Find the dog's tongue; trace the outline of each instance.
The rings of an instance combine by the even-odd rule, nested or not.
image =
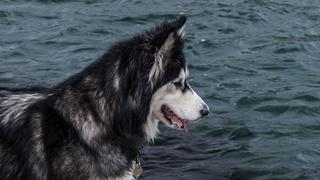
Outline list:
[[[186,123],[188,122],[176,116],[174,116],[171,120],[173,125],[181,129],[182,129],[187,132],[189,127],[188,123]]]
[[[170,119],[171,124],[176,128],[181,129],[185,130],[183,131],[188,131],[189,125],[187,121],[177,116],[169,107],[165,106],[163,106],[162,109],[165,114],[165,116],[169,119]]]

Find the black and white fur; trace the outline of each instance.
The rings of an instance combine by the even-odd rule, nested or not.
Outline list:
[[[163,105],[167,105],[177,116],[186,121],[195,121],[208,113],[208,107],[202,100],[191,88],[187,82],[188,71],[182,51],[183,46],[182,37],[186,18],[182,17],[172,22],[166,22],[152,29],[116,45],[100,58],[81,72],[71,77],[55,87],[40,93],[24,93],[7,95],[0,97],[0,174],[1,180],[15,179],[19,180],[74,179],[92,180],[107,179],[133,179],[132,172],[134,165],[134,160],[142,146],[149,141],[153,141],[158,132],[158,124],[160,120],[170,127],[174,127],[165,116],[161,109]]]

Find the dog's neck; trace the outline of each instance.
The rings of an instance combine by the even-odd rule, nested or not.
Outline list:
[[[110,75],[92,71],[86,69],[87,76],[78,76],[76,75],[63,83],[63,86],[57,86],[55,89],[56,94],[53,96],[58,96],[59,101],[55,102],[54,107],[62,112],[65,119],[69,121],[81,135],[84,141],[88,143],[100,143],[101,139],[119,138],[128,139],[132,141],[142,141],[139,144],[146,142],[146,137],[144,127],[147,121],[148,114],[149,109],[144,107],[148,107],[148,102],[144,101],[138,101],[131,96],[124,97],[121,88],[117,89],[113,86],[114,77]],[[142,105],[132,103],[134,102],[145,103]],[[100,64],[95,64],[95,66],[103,66]]]

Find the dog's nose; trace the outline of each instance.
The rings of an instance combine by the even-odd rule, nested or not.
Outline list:
[[[207,105],[205,105],[204,104],[203,109],[200,110],[200,113],[202,117],[203,117],[209,114],[209,109]]]

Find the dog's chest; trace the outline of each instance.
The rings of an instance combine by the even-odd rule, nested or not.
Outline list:
[[[117,177],[109,177],[106,179],[115,180],[135,180],[135,177],[133,172],[134,170],[135,165],[134,164],[136,163],[132,163],[131,167],[129,170],[125,170],[125,171],[120,173],[123,174]],[[92,171],[92,174],[89,179],[92,180],[105,180],[106,178],[106,176],[96,176],[97,174],[95,170],[93,173]]]
[[[89,154],[78,146],[77,148],[74,148],[70,151],[63,153],[59,156],[57,158],[53,166],[57,168],[55,172],[56,172],[57,177],[62,177],[59,179],[78,179],[101,180],[134,180],[133,172],[135,165],[135,161],[128,162],[127,157],[122,154],[116,147],[110,147],[101,151],[96,154]]]

